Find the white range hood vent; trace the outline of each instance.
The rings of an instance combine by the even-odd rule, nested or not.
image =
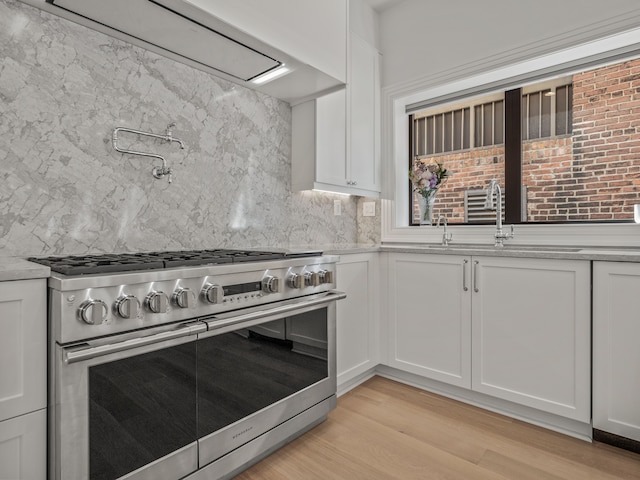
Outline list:
[[[185,2],[169,0],[46,0],[50,4],[135,38],[239,80],[247,82],[281,66],[281,62],[229,36],[225,31],[229,29],[223,22]]]

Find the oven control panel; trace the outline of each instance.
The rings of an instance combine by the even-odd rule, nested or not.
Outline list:
[[[317,263],[284,266],[264,269],[235,272],[228,272],[229,267],[203,267],[180,270],[174,278],[159,278],[155,281],[147,271],[144,275],[116,275],[98,278],[95,286],[81,289],[50,289],[50,313],[56,341],[64,344],[179,321],[183,321],[248,307],[285,300],[329,290],[335,288],[335,263]]]

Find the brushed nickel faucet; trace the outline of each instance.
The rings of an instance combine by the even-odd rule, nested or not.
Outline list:
[[[510,239],[514,237],[514,227],[512,224],[510,233],[503,232],[502,217],[502,190],[496,178],[493,178],[490,183],[485,201],[485,209],[496,210],[496,222],[495,247],[504,247],[504,240]],[[497,199],[497,204],[494,200],[494,194]]]
[[[162,166],[154,166],[152,170],[152,175],[158,179],[168,176],[168,183],[172,184],[173,169],[167,165],[166,159],[161,155],[153,153],[136,151],[123,148],[118,145],[118,132],[124,132],[161,139],[169,143],[177,142],[182,150],[186,147],[183,141],[173,136],[172,129],[176,124],[174,121],[167,126],[164,135],[157,134],[124,127],[118,127],[113,130],[112,135],[112,144],[115,150],[121,153],[149,157],[158,159],[162,162]]]
[[[443,225],[444,231],[443,229],[442,244],[444,246],[448,246],[452,239],[452,233],[447,233],[447,225],[448,225],[446,217],[444,215],[440,215],[438,218],[436,227],[439,228],[441,220],[443,220]]]

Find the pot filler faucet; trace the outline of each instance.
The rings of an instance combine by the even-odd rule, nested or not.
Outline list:
[[[502,222],[502,191],[500,186],[498,183],[496,178],[493,178],[490,183],[485,202],[485,209],[492,210],[496,210],[496,223],[495,244],[496,247],[504,247],[504,240],[514,238],[514,228],[512,224],[510,233],[503,233]],[[494,200],[494,194],[497,199],[497,204]]]
[[[185,145],[183,141],[173,136],[172,129],[176,124],[172,122],[167,127],[164,135],[161,135],[124,127],[118,127],[113,130],[112,137],[112,144],[115,150],[119,152],[128,154],[155,158],[161,160],[162,166],[153,166],[152,174],[156,179],[160,179],[168,175],[168,183],[171,184],[173,172],[172,168],[168,166],[164,156],[153,153],[136,151],[123,148],[118,146],[118,132],[126,132],[142,136],[146,136],[161,139],[168,143],[175,142],[179,144],[181,149],[185,149]]]

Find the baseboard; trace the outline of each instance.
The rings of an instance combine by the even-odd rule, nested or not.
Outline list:
[[[377,367],[372,367],[364,372],[342,381],[338,383],[337,388],[337,396],[339,397],[344,394],[363,383],[374,376],[375,376]]]
[[[500,414],[589,442],[592,442],[592,428],[591,423],[584,423],[531,408],[462,388],[449,385],[383,365],[378,365],[374,370],[374,374],[427,391]]]
[[[593,429],[593,440],[599,442],[604,443],[623,449],[639,454],[640,454],[640,441],[635,440],[624,437],[611,433],[603,431],[597,429]]]

